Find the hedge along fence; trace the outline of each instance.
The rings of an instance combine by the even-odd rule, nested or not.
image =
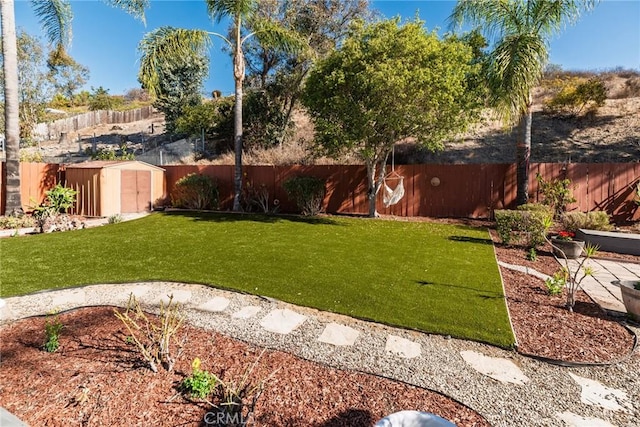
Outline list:
[[[490,218],[494,210],[514,207],[516,195],[516,168],[514,164],[485,164],[451,165],[422,164],[396,166],[396,172],[404,177],[405,195],[398,204],[384,209],[381,192],[378,197],[378,211],[382,214],[401,216],[457,217]],[[569,206],[569,210],[605,210],[617,222],[640,220],[640,209],[634,202],[634,188],[640,180],[640,163],[572,164],[532,163],[529,181],[529,188],[532,202],[541,200],[535,173],[540,173],[545,180],[569,178],[577,202]],[[279,199],[281,212],[296,212],[295,201],[289,200],[281,184],[294,175],[312,175],[327,180],[327,192],[323,203],[327,213],[367,214],[368,210],[366,176],[366,167],[358,165],[297,166],[244,166],[245,187],[248,182],[255,187],[265,185],[271,199]],[[231,210],[233,198],[233,165],[169,165],[163,167],[166,171],[167,204],[169,195],[177,180],[190,173],[198,173],[210,176],[217,180],[220,194],[220,210]],[[22,163],[22,199],[24,208],[28,209],[31,199],[42,201],[45,192],[63,179],[64,166],[53,164],[40,164]],[[3,201],[5,188],[3,183],[0,187]],[[389,186],[394,187],[397,182],[393,181]]]
[[[85,128],[103,124],[128,123],[147,119],[151,117],[153,111],[151,105],[139,108],[125,111],[97,110],[77,115],[72,117],[59,119],[48,123],[41,123],[37,124],[32,134],[34,138],[46,140],[51,140],[59,138],[61,133],[66,133],[78,131]]]

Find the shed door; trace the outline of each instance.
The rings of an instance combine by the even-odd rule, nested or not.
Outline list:
[[[121,170],[121,213],[137,213],[151,210],[151,171]]]

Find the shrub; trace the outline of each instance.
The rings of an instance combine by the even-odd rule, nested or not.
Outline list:
[[[74,205],[76,198],[77,191],[70,188],[64,187],[58,183],[55,187],[45,193],[46,197],[44,202],[40,205],[33,208],[33,216],[41,227],[43,222],[43,221],[50,217],[56,216],[61,213],[66,213],[70,207]]]
[[[36,222],[34,218],[30,216],[26,215],[20,216],[0,216],[0,229],[13,229],[34,227],[36,226]]]
[[[311,216],[319,214],[322,210],[322,204],[325,194],[325,180],[311,176],[299,176],[288,179],[282,184],[289,197],[294,199],[302,214]]]
[[[576,201],[570,188],[571,181],[568,179],[561,180],[557,179],[550,181],[545,181],[539,173],[535,176],[538,182],[540,191],[542,194],[542,204],[550,206],[554,209],[554,218],[559,218],[566,211],[568,204],[576,202]]]
[[[561,222],[565,230],[574,232],[580,229],[602,230],[603,231],[611,230],[613,227],[610,223],[610,219],[607,213],[603,211],[594,211],[590,212],[572,212],[564,213],[561,217]]]
[[[178,343],[177,336],[184,320],[184,315],[178,303],[174,303],[172,294],[166,306],[161,301],[159,317],[155,319],[144,312],[133,294],[131,293],[126,309],[122,312],[114,308],[114,315],[122,321],[129,333],[127,339],[133,341],[141,355],[153,372],[157,373],[159,365],[171,372],[175,363],[175,358],[180,355],[184,341]],[[172,352],[178,346],[177,356]]]
[[[515,243],[524,243],[529,247],[535,248],[544,243],[547,225],[551,220],[552,216],[548,208],[532,204],[520,206],[518,210],[496,210],[495,213],[497,233],[504,244]]]
[[[577,116],[583,113],[590,112],[596,112],[599,107],[603,106],[607,96],[607,91],[603,82],[597,78],[591,78],[587,80],[576,78],[572,78],[564,82],[558,93],[550,100],[545,103],[545,109],[550,112],[564,114],[572,116]]]
[[[215,209],[218,205],[218,196],[219,194],[217,184],[214,179],[208,176],[194,173],[186,176],[177,181],[174,189],[171,195],[172,206],[181,208],[201,210],[204,209]]]

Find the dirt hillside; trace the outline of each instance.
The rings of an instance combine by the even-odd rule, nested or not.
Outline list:
[[[541,87],[535,92],[531,158],[533,162],[640,162],[640,73],[633,71],[619,74],[605,73],[598,76],[604,83],[607,89],[607,100],[595,113],[573,117],[545,112],[543,106],[551,95],[548,88]],[[26,149],[27,155],[35,155],[39,150],[45,161],[80,161],[88,159],[80,153],[91,147],[94,140],[98,148],[117,148],[125,140],[128,149],[138,155],[147,154],[144,161],[149,161],[149,150],[172,142],[176,139],[164,133],[163,115],[159,114],[150,119],[139,122],[114,125],[104,125],[84,129],[70,136],[68,144],[61,144],[57,141],[44,141],[37,147]],[[515,161],[515,133],[487,115],[484,122],[476,126],[471,132],[445,144],[445,149],[438,153],[431,153],[417,148],[412,144],[397,144],[396,163],[510,163]],[[283,147],[267,150],[249,151],[244,158],[245,164],[301,164],[336,162],[328,159],[314,159],[308,149],[313,136],[313,127],[305,115],[299,112],[295,119],[296,127],[293,138]],[[184,150],[168,159],[172,163],[196,163],[196,157],[187,143]],[[198,163],[233,164],[234,158],[232,152],[217,157],[197,160]],[[347,158],[336,161],[340,163],[355,163],[358,159]],[[155,130],[151,134],[152,123]]]

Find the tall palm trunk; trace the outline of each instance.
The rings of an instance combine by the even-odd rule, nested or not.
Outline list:
[[[5,214],[19,214],[23,212],[21,203],[20,184],[19,137],[19,107],[17,49],[14,4],[14,0],[0,0],[0,9],[2,29],[2,50],[4,58],[4,73],[5,79],[4,90],[5,106],[6,168]]]
[[[516,147],[517,165],[517,194],[516,199],[517,205],[527,204],[529,198],[528,187],[530,163],[531,141],[532,115],[532,105],[531,96],[529,96],[529,100],[526,107],[526,111],[521,118],[518,126]]]
[[[235,157],[234,180],[234,190],[233,211],[241,211],[242,181],[242,162],[243,140],[243,82],[245,74],[245,67],[241,42],[241,18],[237,15],[236,20],[235,36],[234,69],[235,91],[234,120],[234,145]]]

